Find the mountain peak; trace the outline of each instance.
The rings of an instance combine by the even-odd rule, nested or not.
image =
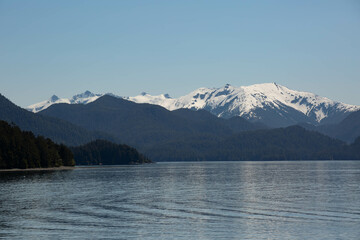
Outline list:
[[[170,95],[167,93],[162,96],[166,97],[164,98],[171,99]]]
[[[73,96],[73,99],[84,98],[93,97],[96,95],[88,90],[87,90],[84,92]]]
[[[59,97],[55,95],[54,95],[50,98],[50,102],[55,102],[60,99],[59,98]]]

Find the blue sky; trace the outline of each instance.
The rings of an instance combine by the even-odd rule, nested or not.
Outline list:
[[[309,91],[342,102],[360,105],[360,0],[264,1],[191,1],[139,1],[133,0],[109,1],[65,1],[38,1],[0,0],[0,73],[1,93],[17,104],[23,107],[49,98],[53,93],[65,98],[87,90],[97,93],[111,92],[123,96],[133,96],[145,91],[151,94],[169,93],[172,97],[178,97],[200,87],[220,87],[228,83],[238,86],[269,82],[275,82],[295,90]]]

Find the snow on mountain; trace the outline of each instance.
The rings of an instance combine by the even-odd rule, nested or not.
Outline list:
[[[265,83],[239,87],[234,87],[228,84],[221,88],[200,88],[186,95],[176,99],[168,98],[163,95],[155,96],[146,94],[126,99],[139,103],[148,103],[160,105],[170,110],[182,108],[196,109],[205,109],[220,117],[229,118],[235,116],[241,116],[249,120],[263,122],[273,126],[285,126],[303,122],[314,124],[338,122],[347,116],[347,114],[360,109],[360,107],[336,102],[324,97],[321,97],[312,93],[295,91],[274,83]]]
[[[209,111],[219,117],[228,118],[236,116],[240,116],[254,122],[261,122],[274,127],[284,127],[302,122],[316,125],[330,123],[338,123],[352,112],[360,110],[360,106],[355,106],[333,101],[329,99],[312,93],[306,92],[295,91],[274,83],[265,83],[247,86],[235,87],[228,84],[220,88],[200,88],[184,96],[177,98],[171,98],[168,94],[164,94],[153,96],[144,92],[140,96],[122,98],[138,103],[146,103],[159,105],[171,111],[182,108],[195,109],[193,110],[203,109]],[[35,104],[28,107],[29,111],[38,112],[45,109],[53,104],[60,103],[77,104],[75,103],[86,104],[92,102],[105,94],[95,94],[88,91],[74,96],[70,99],[63,98],[59,98],[55,95],[46,101]],[[108,94],[116,97],[120,97],[112,94]]]
[[[104,95],[105,94],[96,94],[89,92],[91,91],[86,91],[86,92],[79,94],[76,95],[71,98],[70,101],[71,104],[86,104],[92,102],[96,100],[100,97]]]
[[[55,95],[54,95],[49,99],[45,101],[31,105],[27,107],[27,110],[31,111],[35,113],[43,110],[49,107],[54,104],[62,103],[73,104],[86,104],[94,101],[100,97],[104,95],[102,94],[96,94],[89,92],[91,91],[86,91],[86,92],[79,94],[76,95],[69,99],[65,98],[60,98]]]
[[[168,94],[163,94],[155,96],[149,95],[148,93],[144,92],[139,95],[135,97],[124,97],[124,99],[138,103],[146,103],[163,106],[163,107],[168,109],[169,110],[173,110],[178,108],[174,108],[176,100],[176,99],[171,98]]]

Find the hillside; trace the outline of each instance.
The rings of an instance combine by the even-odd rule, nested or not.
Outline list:
[[[357,138],[360,136],[360,111],[358,111],[350,114],[343,120],[340,123],[336,124],[327,124],[319,126],[315,126],[310,124],[305,124],[303,123],[299,125],[310,130],[317,131],[328,136],[339,139],[346,142],[351,143]]]
[[[358,149],[347,145],[342,141],[333,139],[317,132],[305,130],[304,128],[297,126],[290,126],[292,127],[266,130],[249,131],[236,134],[223,138],[209,138],[181,139],[152,147],[145,150],[151,158],[157,161],[237,161],[280,160],[322,160],[337,159],[341,160],[348,159],[359,159],[360,148]]]
[[[100,138],[105,139],[116,140],[108,134],[98,133],[89,131],[83,128],[66,121],[47,116],[32,113],[22,108],[17,106],[9,100],[0,94],[0,119],[9,123],[13,123],[21,129],[25,131],[32,131],[36,135],[41,135],[51,139],[57,143],[63,143],[67,145],[77,145],[84,144],[93,140]]]

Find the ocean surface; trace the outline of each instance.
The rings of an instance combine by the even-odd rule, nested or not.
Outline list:
[[[0,239],[157,239],[306,239],[360,239],[360,161],[303,161],[299,162],[197,162],[163,163],[133,166],[91,167],[78,167],[73,170],[46,172],[0,172]]]

